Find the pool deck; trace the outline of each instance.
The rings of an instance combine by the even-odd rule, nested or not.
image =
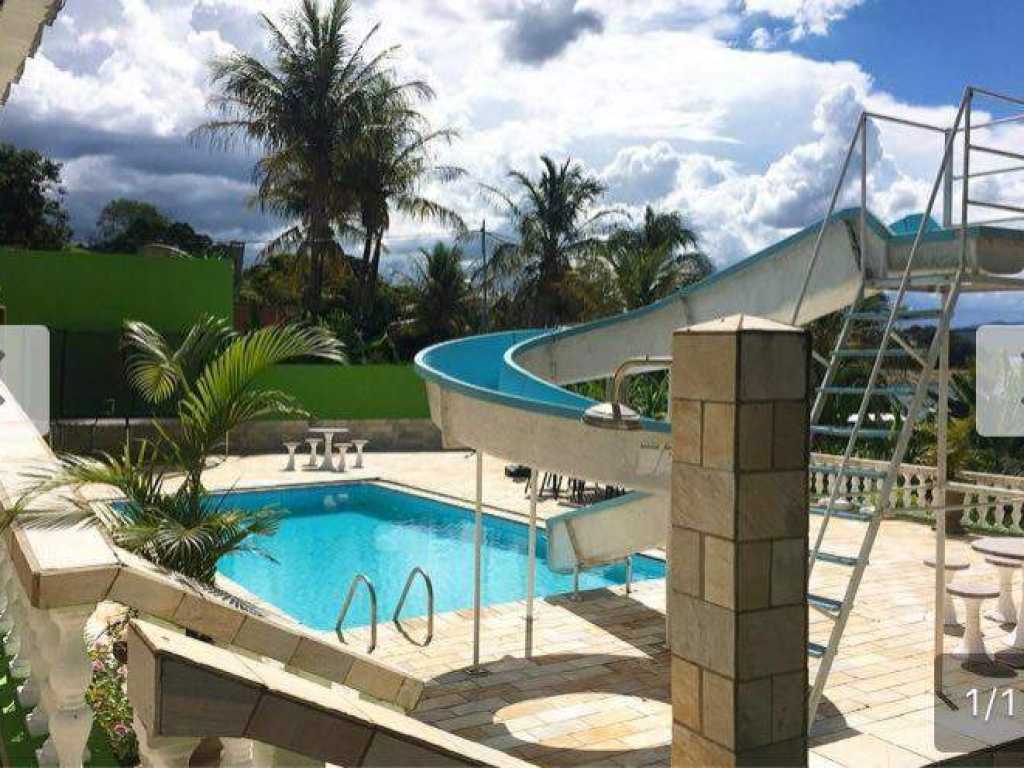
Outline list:
[[[525,659],[524,602],[485,607],[482,624],[482,665],[488,673],[471,676],[472,618],[470,610],[438,615],[433,643],[424,649],[413,644],[389,624],[380,626],[378,655],[429,681],[415,718],[542,765],[669,765],[671,736],[670,663],[664,641],[665,581],[638,582],[628,597],[622,588],[585,592],[577,603],[567,597],[537,600],[533,657]],[[1018,697],[1016,719],[1001,718],[986,724],[970,720],[963,708],[954,714],[939,705],[943,750],[935,746],[931,637],[932,571],[920,563],[933,549],[933,533],[922,524],[891,519],[882,528],[811,735],[811,766],[857,768],[919,766],[952,759],[1024,737],[1024,698]],[[376,479],[429,491],[457,504],[472,506],[476,466],[470,452],[439,453],[367,454],[366,469],[335,475],[311,472],[284,473],[282,456],[232,458],[206,475],[210,487],[248,487],[343,480]],[[504,462],[486,460],[484,481],[485,509],[521,521],[529,511],[523,484],[503,477]],[[1013,686],[1024,692],[1024,678],[982,679],[947,661],[947,691],[956,696],[969,687]],[[962,539],[950,541],[949,550],[972,560],[970,574],[994,584],[994,574]],[[841,581],[837,566],[817,565],[812,580],[813,592],[830,595]],[[836,520],[830,551],[859,540],[856,524]],[[983,628],[990,650],[999,650],[1008,631],[985,617]],[[1024,765],[1024,747],[1019,755],[968,759],[970,765]],[[811,611],[811,638],[823,643],[830,621]],[[543,499],[537,511],[542,519],[569,508],[564,500]],[[424,636],[425,620],[406,621],[405,630],[416,641]],[[365,630],[349,633],[354,646],[365,641]],[[947,650],[951,652],[959,638],[947,634]]]

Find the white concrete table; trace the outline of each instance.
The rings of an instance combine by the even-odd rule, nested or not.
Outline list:
[[[324,445],[323,460],[320,467],[320,471],[334,471],[335,467],[333,461],[333,439],[335,435],[342,434],[346,434],[350,431],[346,428],[330,427],[317,427],[310,428],[310,432],[323,435],[324,441]]]
[[[972,548],[983,554],[1008,560],[1012,560],[1024,563],[1024,539],[1012,537],[987,537],[972,542]],[[1024,616],[1024,599],[1021,599],[1018,604],[1017,624],[1015,630],[1008,640],[1007,648],[1010,653],[997,655],[999,660],[1018,668],[1024,668]],[[1022,583],[1022,598],[1024,598],[1024,582]]]

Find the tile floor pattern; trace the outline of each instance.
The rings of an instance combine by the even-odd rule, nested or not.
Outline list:
[[[664,644],[664,581],[639,583],[630,597],[620,589],[587,593],[579,603],[563,597],[537,601],[533,658],[524,658],[524,604],[515,603],[485,608],[482,622],[484,675],[469,675],[472,650],[472,612],[463,611],[437,616],[434,642],[425,649],[412,644],[389,625],[381,627],[378,655],[427,680],[424,700],[413,716],[431,724],[542,765],[668,765],[670,752],[669,656]],[[947,690],[962,693],[968,686],[1010,685],[1022,689],[1017,720],[980,724],[957,719],[946,727],[944,741],[952,751],[940,751],[934,745],[931,633],[932,572],[920,562],[933,550],[933,533],[921,524],[896,520],[884,523],[811,736],[811,766],[857,768],[919,766],[1024,736],[1024,678],[980,680],[947,663]],[[208,473],[211,488],[373,477],[427,489],[470,504],[475,489],[474,462],[470,453],[448,452],[424,454],[368,454],[365,470],[334,477],[311,472],[281,473],[282,456],[234,458]],[[485,503],[509,515],[525,515],[529,506],[521,485],[502,477],[503,461],[485,462]],[[835,520],[829,536],[829,551],[848,554],[859,540],[858,524]],[[816,565],[811,590],[838,597],[844,577],[838,566]],[[950,540],[950,551],[970,557],[971,575],[994,582],[996,575],[962,540]],[[992,650],[1000,648],[1009,630],[983,618],[983,629]],[[824,643],[831,621],[812,611],[811,638]],[[545,498],[538,511],[543,518],[565,509],[565,503]],[[424,620],[410,620],[403,627],[414,640],[423,636]],[[958,637],[946,636],[947,650],[954,649]],[[350,643],[360,643],[360,632],[352,632]]]

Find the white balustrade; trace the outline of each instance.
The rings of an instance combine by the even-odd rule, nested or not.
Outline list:
[[[187,768],[192,755],[201,740],[193,737],[150,737],[143,723],[136,714],[133,720],[133,726],[138,740],[140,763],[143,768]]]
[[[49,687],[52,694],[53,706],[49,711],[49,740],[62,768],[79,768],[83,763],[86,746],[93,720],[93,713],[85,698],[85,692],[91,680],[92,670],[85,643],[84,632],[86,622],[94,610],[94,606],[77,606],[49,611],[49,617],[57,631],[47,636],[39,649],[49,665]]]
[[[33,661],[32,677],[36,682],[39,692],[39,704],[26,716],[26,726],[30,735],[39,736],[49,732],[49,713],[55,705],[54,696],[49,684],[49,658],[39,650],[46,645],[54,645],[57,641],[57,627],[51,620],[47,611],[29,607],[29,621],[32,625],[36,651]]]
[[[968,472],[961,473],[965,482],[956,484],[965,494],[963,521],[964,526],[989,530],[994,528],[1008,532],[1024,534],[1024,477]],[[936,481],[935,468],[918,465],[905,464],[900,467],[896,484],[890,494],[890,508],[897,512],[903,510],[915,517],[930,520],[934,519],[933,507],[937,504],[932,491]],[[882,484],[882,479],[851,477],[840,496],[849,496],[867,503],[869,497],[879,494]],[[811,472],[808,478],[810,494],[815,498],[829,495],[838,481],[835,475],[828,475],[822,472]],[[889,462],[868,459],[850,459],[849,467],[885,469]],[[828,454],[813,454],[814,464],[837,466],[841,463],[841,456]]]
[[[262,768],[268,763],[256,762],[259,752],[256,743],[249,739],[235,738],[225,738],[220,739],[222,746],[220,761],[220,768]]]

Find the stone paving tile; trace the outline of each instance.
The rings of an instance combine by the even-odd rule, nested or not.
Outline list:
[[[469,610],[436,616],[435,641],[425,649],[410,645],[389,626],[381,626],[378,656],[427,680],[423,701],[412,716],[540,765],[669,766],[670,754],[669,656],[664,644],[664,581],[637,583],[631,596],[618,589],[586,593],[578,603],[562,597],[537,600],[533,658],[524,658],[523,602],[487,607],[482,613],[482,664],[489,674],[474,677],[467,673],[472,658],[472,616]],[[920,562],[934,550],[933,534],[925,525],[892,519],[883,525],[813,730],[810,764],[813,768],[909,768],[956,755],[935,750],[932,693],[931,605],[934,573]],[[439,493],[451,502],[471,507],[475,464],[465,451],[433,454],[368,454],[366,471],[345,476],[346,480],[378,478]],[[281,456],[232,459],[209,473],[209,487],[332,480],[339,476],[280,472]],[[501,461],[485,461],[485,502],[490,510],[521,521],[529,508],[521,485],[504,479]],[[961,753],[1014,735],[1008,723],[988,734],[969,724],[948,725],[940,718]],[[843,569],[817,565],[810,589],[819,594],[840,596],[847,576]],[[836,519],[829,530],[829,551],[852,551],[859,542],[862,526]],[[949,552],[972,560],[971,576],[994,581],[995,575],[963,538],[949,541]],[[947,689],[991,683],[946,664]],[[1009,631],[983,618],[983,630],[992,651],[1002,646]],[[812,611],[810,630],[813,639],[825,643],[832,621]],[[537,510],[541,519],[569,508],[563,500],[544,499]],[[425,630],[421,619],[405,623],[414,633]],[[351,643],[365,641],[365,632],[354,631]],[[959,638],[948,635],[945,649],[952,650]],[[1020,677],[1010,683],[1024,690]]]

